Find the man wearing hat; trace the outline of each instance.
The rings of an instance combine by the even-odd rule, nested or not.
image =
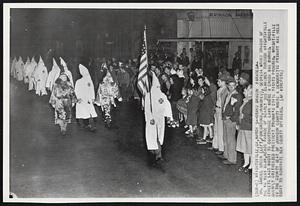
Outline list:
[[[223,155],[218,156],[223,159],[226,159],[222,162],[227,165],[236,164],[237,160],[236,143],[236,125],[239,119],[239,111],[240,107],[242,104],[243,100],[242,95],[237,92],[236,88],[237,84],[234,78],[230,76],[227,79],[227,87],[229,92],[226,98],[224,103],[222,116],[224,127],[223,135],[224,147],[224,151]]]
[[[250,81],[250,77],[248,73],[243,72],[243,74],[242,72],[239,79],[239,83],[236,89],[238,92],[239,93],[243,96],[243,92],[244,88],[245,88],[249,85]]]
[[[229,92],[228,91],[226,84],[227,79],[227,75],[223,74],[221,74],[217,82],[219,88],[217,91],[217,97],[215,111],[214,117],[215,121],[214,128],[214,136],[212,144],[212,148],[208,148],[216,150],[216,154],[220,155],[223,154],[224,150],[223,131],[223,124],[222,113],[222,109],[225,103],[226,98]]]

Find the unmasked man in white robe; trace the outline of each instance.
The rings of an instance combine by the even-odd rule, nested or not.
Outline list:
[[[76,81],[75,86],[75,93],[78,101],[76,104],[76,119],[83,119],[83,121],[87,129],[91,131],[95,131],[95,128],[92,126],[93,122],[93,118],[97,117],[97,113],[96,113],[94,105],[93,106],[95,99],[95,92],[93,82],[89,73],[88,69],[84,66],[80,64],[79,65],[79,73],[80,73],[82,77]]]
[[[42,60],[41,56],[38,63],[36,70],[34,74],[34,78],[36,82],[36,94],[40,96],[47,95],[46,87],[46,83],[48,75],[48,72],[43,60]]]
[[[151,163],[156,163],[162,160],[161,147],[164,141],[165,127],[165,117],[172,121],[173,119],[172,111],[170,102],[169,102],[167,97],[162,91],[161,93],[160,85],[159,81],[154,72],[150,72],[152,73],[152,85],[150,91],[146,93],[145,98],[144,107],[146,127],[145,126],[147,148],[152,156]]]
[[[23,81],[24,63],[21,56],[20,56],[17,63],[16,64],[16,79],[19,81]]]
[[[37,89],[36,88],[36,83],[34,77],[34,73],[36,69],[37,65],[37,63],[34,57],[32,57],[30,67],[28,68],[27,69],[26,73],[28,74],[29,82],[28,89],[29,91]]]
[[[68,77],[72,86],[74,87],[73,77],[71,72],[68,68],[66,63],[62,58],[61,56],[60,58],[60,63],[63,67],[64,68],[64,72]]]
[[[46,83],[46,87],[51,93],[53,88],[53,87],[55,83],[55,82],[58,78],[60,76],[61,70],[57,64],[56,60],[53,57],[53,65],[51,70],[48,75],[48,77]]]

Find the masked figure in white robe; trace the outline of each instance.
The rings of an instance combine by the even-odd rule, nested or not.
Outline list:
[[[68,76],[68,80],[69,79],[72,86],[73,88],[74,86],[73,77],[71,72],[68,68],[66,63],[60,56],[60,64],[63,66],[64,70],[64,74],[65,74]]]
[[[28,56],[25,64],[24,67],[24,75],[23,73],[24,79],[23,77],[24,83],[27,83],[25,84],[29,83],[28,71],[31,64],[31,62]]]
[[[155,163],[162,160],[161,147],[164,141],[165,125],[165,117],[172,122],[173,118],[172,111],[170,102],[165,94],[161,92],[160,85],[159,81],[154,72],[150,72],[152,73],[152,85],[150,91],[146,93],[145,98],[144,108],[145,116],[146,128],[145,126],[146,132],[146,140],[147,148],[153,156],[152,160]]]
[[[16,79],[19,81],[23,81],[24,67],[24,63],[21,56],[20,56],[16,65]]]
[[[11,63],[10,73],[12,77],[16,78],[16,65],[17,61],[16,57],[14,57]]]
[[[110,127],[111,123],[111,106],[112,106],[116,107],[115,100],[117,97],[118,101],[122,101],[119,90],[118,86],[114,80],[113,79],[110,72],[106,70],[107,71],[105,76],[102,81],[99,85],[95,102],[96,105],[100,106],[102,111],[103,117],[105,124],[106,127]]]
[[[83,119],[83,121],[87,129],[91,131],[95,131],[95,128],[92,126],[93,122],[93,118],[97,117],[97,114],[94,107],[95,93],[93,82],[89,73],[88,69],[84,66],[80,64],[79,65],[79,71],[82,77],[76,81],[75,86],[75,92],[78,102],[77,100],[76,107],[76,119]]]
[[[36,84],[36,94],[40,96],[47,95],[46,87],[46,83],[48,75],[48,72],[43,60],[42,60],[41,56],[38,63],[38,64],[34,73],[34,77]]]
[[[59,76],[61,72],[61,70],[57,64],[56,60],[53,57],[53,65],[51,70],[48,75],[48,77],[46,83],[46,88],[50,91],[52,91],[53,87],[55,82]]]
[[[34,77],[34,72],[36,71],[37,63],[38,62],[36,62],[34,57],[32,57],[30,67],[28,67],[25,73],[26,76],[26,72],[27,73],[29,81],[28,90],[30,91],[34,89],[35,91],[36,87],[36,83]]]

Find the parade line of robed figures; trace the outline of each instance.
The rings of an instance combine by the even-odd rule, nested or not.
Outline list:
[[[227,165],[237,165],[237,151],[243,153],[243,164],[238,171],[248,173],[252,170],[251,158],[252,150],[252,86],[249,82],[249,74],[236,72],[233,78],[226,69],[222,68],[218,72],[217,87],[210,77],[206,77],[201,67],[191,67],[197,59],[185,65],[183,59],[188,58],[184,52],[174,62],[166,61],[159,61],[154,64],[149,65],[150,69],[148,72],[150,88],[142,99],[145,118],[145,136],[151,164],[156,165],[160,164],[163,160],[161,152],[161,148],[164,142],[165,122],[171,127],[176,128],[180,126],[186,128],[185,134],[187,138],[194,138],[197,144],[213,143],[208,149],[213,151]],[[34,90],[37,95],[46,95],[50,92],[50,103],[54,109],[55,124],[59,125],[62,135],[66,134],[68,125],[72,118],[72,106],[76,108],[76,119],[81,122],[90,131],[94,132],[96,128],[93,123],[93,118],[98,117],[94,105],[100,106],[105,124],[108,128],[112,122],[111,111],[112,107],[116,107],[116,101],[122,101],[127,93],[117,80],[111,62],[103,61],[100,68],[103,75],[96,89],[89,71],[83,64],[78,64],[77,68],[81,76],[74,85],[72,73],[63,58],[53,59],[52,68],[49,74],[41,55],[37,63],[35,57],[27,58],[25,65],[21,57],[12,59],[10,73],[13,78],[28,85],[28,90]]]

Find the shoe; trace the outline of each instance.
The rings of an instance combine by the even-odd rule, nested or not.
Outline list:
[[[228,165],[232,165],[237,164],[232,162],[231,162],[227,160],[225,160],[224,159],[223,164]]]
[[[239,173],[240,172],[242,172],[247,168],[242,166],[238,168]]]
[[[219,155],[223,155],[223,152],[221,151],[216,151],[215,154]]]
[[[228,158],[226,158],[222,155],[218,155],[219,158],[222,159],[226,160]]]
[[[208,138],[207,137],[206,142],[211,143],[212,143],[213,138],[212,140],[212,138]]]
[[[188,130],[184,133],[187,135],[193,134],[193,132],[189,130]]]
[[[215,150],[215,148],[211,147],[206,148],[211,151]]]
[[[205,139],[199,139],[201,140],[196,140],[196,143],[199,144],[206,144],[207,143]]]
[[[61,131],[61,134],[64,136],[66,136],[66,131]]]

